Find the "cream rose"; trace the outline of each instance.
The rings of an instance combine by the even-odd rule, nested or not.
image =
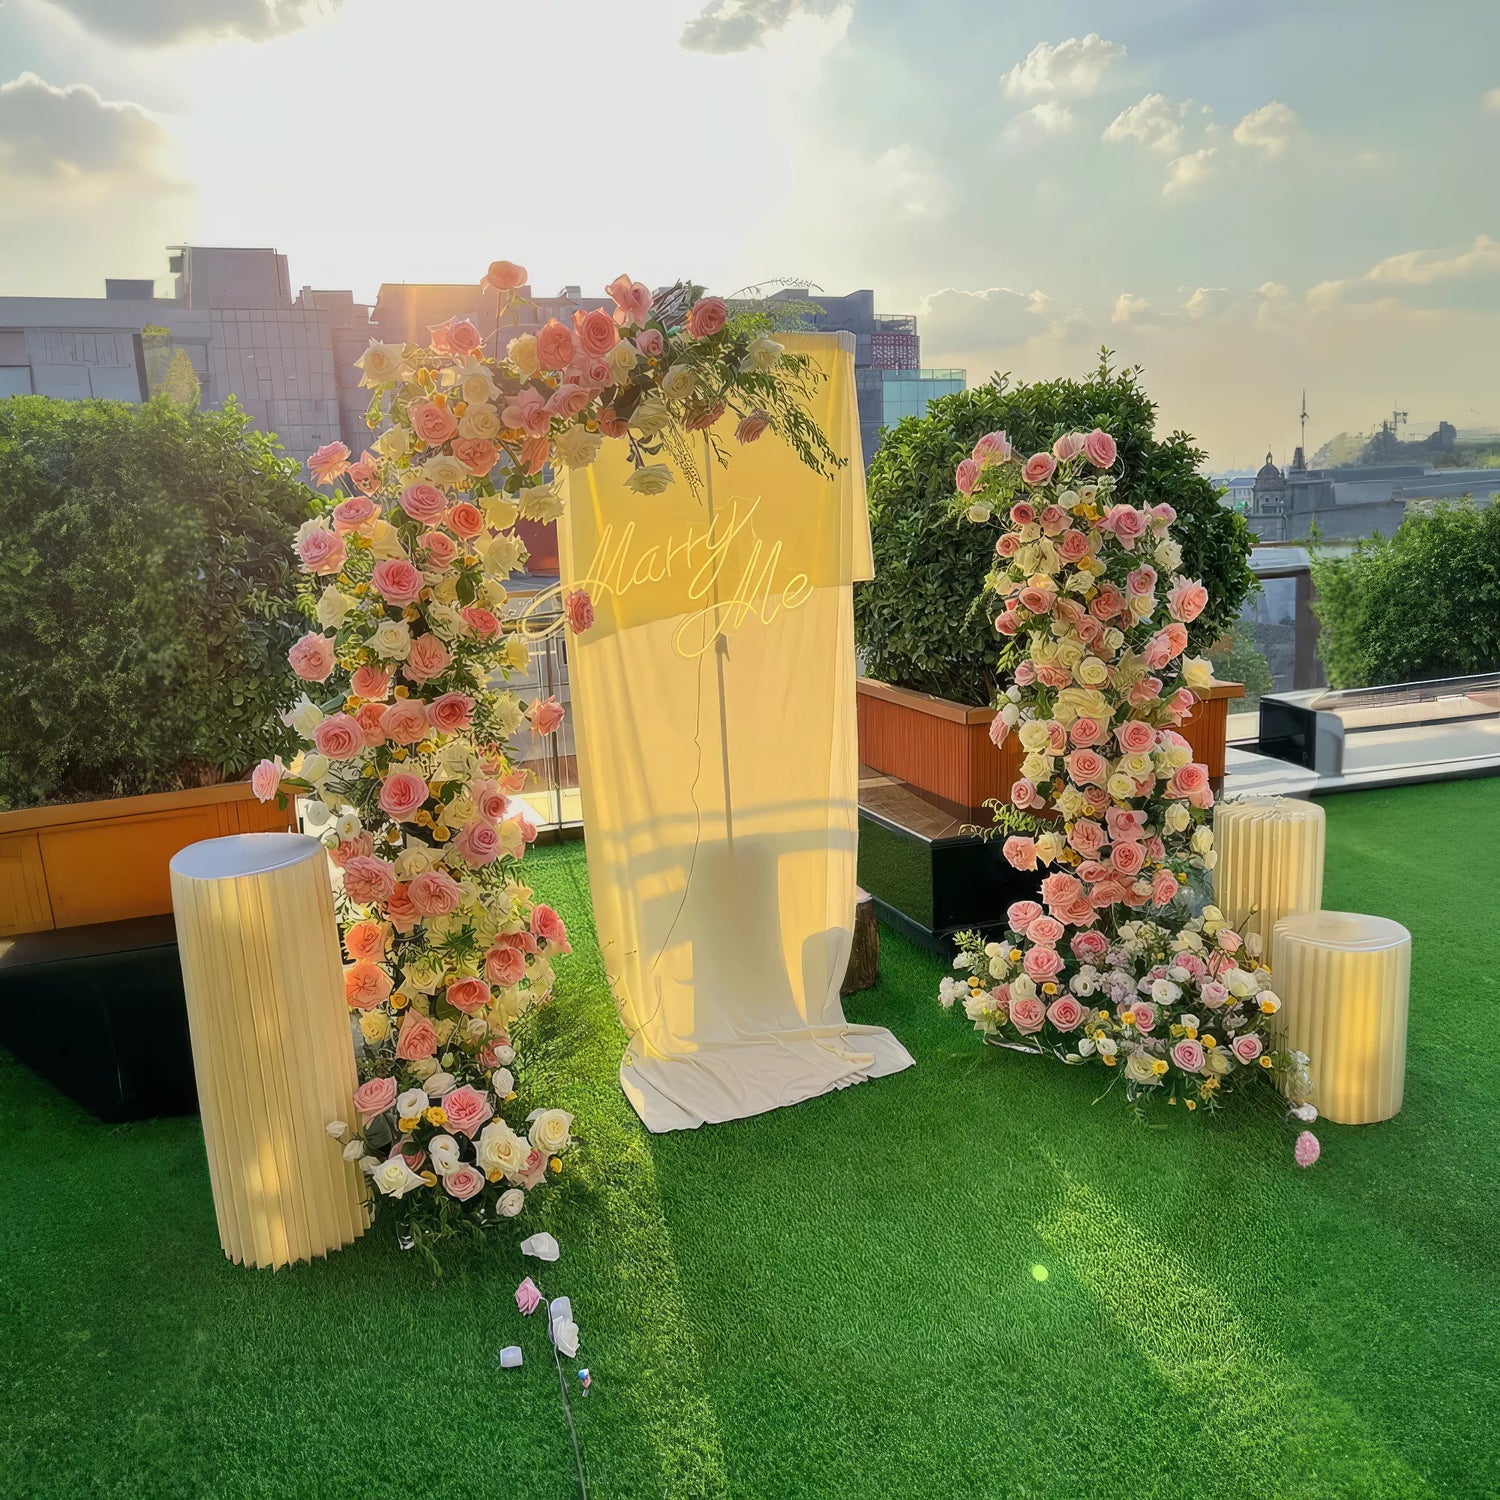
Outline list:
[[[514,1133],[502,1120],[492,1120],[484,1127],[475,1143],[476,1160],[481,1168],[488,1173],[495,1172],[505,1176],[517,1176],[524,1170],[532,1149],[530,1142]]]
[[[516,1217],[524,1208],[525,1196],[524,1192],[518,1188],[512,1188],[507,1190],[497,1198],[495,1207],[497,1212],[504,1217]]]
[[[283,717],[283,722],[296,731],[303,739],[311,739],[314,732],[325,716],[320,708],[316,705],[304,694],[293,707]]]
[[[335,630],[342,625],[355,605],[355,600],[343,594],[333,585],[328,585],[319,596],[316,608],[316,617],[320,625],[326,630]]]
[[[570,1127],[573,1116],[567,1112],[559,1109],[543,1109],[532,1113],[528,1118],[530,1142],[535,1148],[548,1156],[560,1154],[568,1148],[571,1143]]]
[[[375,440],[375,445],[382,455],[389,459],[398,459],[407,455],[410,450],[410,434],[406,429],[399,426],[393,426]]]
[[[626,487],[634,493],[650,496],[661,494],[674,482],[673,472],[667,464],[657,463],[636,468],[626,483]]]
[[[696,383],[694,373],[690,367],[679,364],[671,367],[662,378],[660,384],[661,391],[667,399],[680,402],[688,401],[693,394]]]
[[[511,364],[523,375],[528,377],[536,374],[540,367],[537,345],[535,335],[523,334],[512,340],[507,347],[506,356]]]
[[[586,467],[596,459],[603,442],[601,434],[589,432],[585,427],[575,425],[565,430],[556,441],[556,451],[559,461],[569,468]]]
[[[371,1174],[371,1178],[378,1190],[384,1195],[399,1199],[411,1191],[425,1185],[422,1178],[412,1170],[402,1155],[397,1155],[379,1164]]]
[[[519,568],[525,552],[524,544],[513,532],[507,531],[497,536],[490,544],[485,555],[487,571],[502,578],[507,577]]]
[[[1182,664],[1183,679],[1189,687],[1195,689],[1206,689],[1212,680],[1213,672],[1212,664],[1205,658],[1199,657],[1185,658]]]
[[[501,419],[492,406],[481,402],[469,404],[459,424],[460,437],[489,441],[494,439],[502,429]]]
[[[382,1008],[362,1013],[359,1019],[360,1030],[365,1041],[371,1045],[377,1045],[386,1039],[390,1030],[390,1020],[388,1015]]]
[[[407,370],[402,347],[371,340],[364,354],[354,362],[361,371],[360,385],[368,387],[391,382],[398,382],[406,378]]]
[[[492,530],[503,531],[513,526],[519,515],[519,505],[515,500],[503,495],[498,495],[486,498],[481,504],[486,523]]]
[[[1083,685],[1089,687],[1101,687],[1108,678],[1108,668],[1104,662],[1097,657],[1087,656],[1082,659],[1075,670],[1078,681]]]
[[[409,628],[405,621],[387,619],[380,621],[367,643],[380,659],[390,661],[404,661],[409,656],[412,642]]]
[[[647,438],[657,436],[672,420],[671,413],[659,397],[652,395],[643,399],[637,407],[630,419],[631,425]]]

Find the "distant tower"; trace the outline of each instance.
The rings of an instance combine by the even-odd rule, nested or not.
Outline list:
[[[1305,430],[1308,417],[1308,413],[1306,405],[1306,392],[1304,387],[1302,394],[1302,403],[1300,415],[1301,432],[1300,435],[1300,446],[1305,450],[1305,441],[1306,435]]]

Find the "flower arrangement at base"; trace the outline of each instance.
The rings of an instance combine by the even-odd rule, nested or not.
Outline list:
[[[1270,1019],[1280,1007],[1267,970],[1215,907],[1198,903],[1191,886],[1215,866],[1209,777],[1178,730],[1212,675],[1206,659],[1184,657],[1188,626],[1208,603],[1203,585],[1180,575],[1171,506],[1134,507],[1114,501],[1116,443],[1097,429],[1059,436],[1052,450],[1021,459],[1001,431],[983,436],[956,471],[957,505],[973,523],[999,523],[995,565],[985,587],[999,599],[1000,676],[1010,681],[989,731],[997,746],[1016,733],[1025,756],[1007,808],[997,810],[1006,860],[1018,870],[1051,869],[1040,881],[1040,899],[1010,905],[1003,938],[961,934],[955,966],[966,978],[945,978],[939,999],[963,1010],[989,1041],[1113,1071],[1131,1102],[1153,1097],[1210,1109],[1243,1076],[1278,1071],[1293,1098],[1307,1094],[1306,1058],[1274,1053]]]
[[[562,918],[532,898],[519,864],[535,829],[515,802],[527,779],[505,748],[524,722],[535,736],[556,731],[564,711],[551,697],[526,703],[496,683],[529,663],[521,622],[507,616],[507,581],[527,560],[515,522],[555,518],[563,502],[545,472],[588,465],[606,440],[630,444],[637,493],[657,494],[675,479],[664,453],[695,477],[683,432],[704,431],[714,457],[723,456],[709,428],[730,410],[741,443],[775,430],[813,468],[837,461],[804,405],[820,374],[805,356],[788,356],[755,313],[731,317],[725,302],[684,284],[659,297],[624,276],[608,287],[615,311],[593,310],[514,338],[503,355],[487,356],[479,329],[465,319],[432,328],[430,348],[372,343],[358,363],[372,395],[366,422],[381,434],[357,462],[343,443],[325,445],[307,461],[315,482],[335,492],[296,535],[303,612],[317,625],[292,646],[288,660],[307,690],[284,717],[307,745],[287,773],[279,760],[262,762],[251,779],[263,800],[294,789],[338,870],[346,997],[357,1032],[359,1087],[350,1104],[354,1122],[330,1121],[329,1133],[371,1179],[377,1212],[397,1217],[404,1241],[427,1249],[447,1236],[515,1217],[573,1145],[571,1115],[543,1107],[516,1121],[513,1023],[552,994],[554,957],[570,951]],[[527,280],[524,268],[500,260],[485,277],[504,308]],[[593,607],[582,590],[570,594],[564,616],[575,633],[591,628]]]

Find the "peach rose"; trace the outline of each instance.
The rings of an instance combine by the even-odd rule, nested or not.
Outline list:
[[[769,427],[770,419],[767,413],[757,410],[745,416],[736,426],[735,435],[736,441],[743,446],[757,441]]]
[[[586,354],[596,357],[606,354],[619,340],[618,327],[610,313],[602,309],[574,312],[574,331],[579,345]]]
[[[1122,842],[1114,845],[1110,852],[1110,862],[1113,868],[1121,874],[1128,877],[1136,875],[1145,865],[1145,850],[1139,842]]]
[[[727,322],[728,312],[725,302],[716,296],[707,296],[695,303],[689,311],[687,322],[687,333],[690,338],[695,339],[710,337],[721,331]]]
[[[350,861],[356,858],[367,857],[373,853],[373,837],[366,831],[362,831],[351,839],[342,840],[328,851],[329,860],[339,870],[345,869]]]
[[[574,333],[554,318],[550,320],[537,335],[537,354],[542,368],[550,370],[562,369],[575,357],[576,345]]]
[[[432,870],[416,874],[407,885],[407,895],[415,911],[422,916],[446,915],[454,911],[461,903],[463,895],[462,889],[445,870]]]
[[[391,679],[390,672],[371,665],[362,665],[355,670],[351,677],[350,687],[353,695],[366,700],[379,700],[384,699],[389,690]]]
[[[1073,824],[1068,833],[1068,844],[1087,859],[1099,853],[1106,843],[1105,831],[1099,823],[1088,819],[1080,819]]]
[[[555,697],[534,700],[526,715],[535,733],[545,735],[554,732],[564,720],[565,710]]]
[[[443,1109],[447,1115],[449,1128],[455,1132],[472,1138],[488,1120],[493,1117],[494,1110],[486,1095],[466,1083],[450,1091],[443,1099]]]
[[[425,444],[430,447],[438,446],[451,440],[457,432],[457,420],[446,406],[440,406],[434,401],[416,402],[408,408],[408,416],[413,432]]]
[[[368,702],[361,705],[354,716],[361,728],[367,746],[376,747],[386,742],[386,735],[383,724],[385,705],[379,702]]]
[[[1128,572],[1126,583],[1127,593],[1137,597],[1149,597],[1153,593],[1157,579],[1156,570],[1149,565],[1144,564]]]
[[[586,589],[579,588],[568,591],[563,600],[563,610],[569,630],[574,634],[580,634],[591,628],[596,620],[591,597]]]
[[[379,805],[393,820],[400,821],[408,819],[424,806],[428,796],[427,784],[422,777],[411,771],[398,769],[389,773],[383,782],[379,798]]]
[[[297,549],[300,562],[305,570],[315,575],[329,575],[338,573],[347,558],[347,544],[337,532],[320,528],[308,531],[299,543]]]
[[[1026,462],[1022,471],[1023,482],[1033,487],[1042,486],[1050,480],[1056,469],[1056,461],[1050,453],[1040,452],[1033,455]],[[1014,508],[1011,519],[1015,519]]]
[[[369,1011],[388,998],[392,991],[391,977],[378,964],[365,960],[359,960],[347,966],[344,970],[345,994],[348,1005],[356,1010]]]
[[[466,728],[471,721],[475,703],[472,697],[461,692],[453,691],[442,695],[427,705],[427,716],[433,728],[445,733],[456,733]]]
[[[481,284],[484,288],[506,293],[514,291],[526,284],[527,273],[524,267],[507,260],[498,260],[491,263]]]
[[[366,494],[359,494],[343,501],[332,509],[332,518],[336,529],[342,533],[350,533],[374,519],[379,513],[378,508]]]
[[[401,607],[415,602],[420,594],[423,583],[422,573],[411,562],[403,558],[384,559],[374,565],[371,577],[372,585],[388,603]]]
[[[1085,458],[1096,468],[1107,469],[1114,464],[1117,454],[1117,444],[1110,435],[1097,427],[1083,438],[1082,449]]]
[[[399,501],[400,508],[413,520],[424,526],[432,525],[443,515],[447,502],[441,490],[431,484],[420,482],[409,485],[402,491]]]
[[[436,1031],[432,1021],[427,1017],[410,1011],[403,1020],[398,1037],[395,1054],[398,1059],[412,1061],[432,1057],[438,1046]]]
[[[478,507],[469,502],[459,502],[450,507],[446,516],[446,523],[450,530],[465,541],[471,540],[480,535],[484,528],[483,516]]]
[[[592,400],[591,392],[582,385],[574,383],[561,385],[545,402],[544,409],[549,416],[565,420],[569,420],[584,410]]]
[[[642,323],[653,305],[653,296],[646,286],[622,274],[606,287],[606,291],[616,303],[615,321],[623,325]]]
[[[454,842],[454,847],[465,863],[474,868],[483,868],[494,862],[501,852],[500,836],[494,824],[477,818],[463,826]]]
[[[1118,726],[1115,732],[1118,743],[1124,753],[1144,753],[1153,750],[1156,740],[1156,731],[1151,725],[1139,720],[1130,720]]]
[[[399,699],[383,710],[381,724],[384,735],[392,742],[405,745],[414,745],[426,738],[431,727],[423,704],[413,699]]]
[[[1175,620],[1189,624],[1200,615],[1208,602],[1208,592],[1201,583],[1191,580],[1181,579],[1170,589],[1167,597],[1169,610]]]
[[[452,352],[461,356],[471,355],[483,346],[483,339],[479,331],[471,321],[460,319],[450,322],[448,329],[448,342]]]
[[[371,855],[355,855],[344,862],[343,873],[345,894],[351,902],[360,905],[378,905],[388,900],[396,884],[394,873],[388,863]]]
[[[1071,433],[1061,436],[1054,442],[1052,452],[1058,462],[1068,462],[1084,450],[1086,439],[1082,434]]]
[[[355,1091],[352,1101],[356,1112],[363,1123],[367,1124],[377,1116],[394,1106],[398,1091],[396,1080],[391,1077],[377,1077],[367,1081]]]
[[[1053,979],[1062,970],[1064,961],[1053,947],[1039,945],[1028,948],[1023,959],[1023,968],[1028,975],[1039,983]]]
[[[1058,544],[1059,554],[1065,562],[1076,564],[1089,555],[1090,549],[1089,539],[1084,533],[1070,528],[1061,534]]]
[[[499,451],[495,444],[487,440],[476,438],[457,438],[452,445],[452,453],[470,474],[480,478],[489,474],[498,460]]]
[[[352,924],[344,933],[344,946],[352,960],[376,960],[385,952],[387,944],[387,933],[382,924],[365,918]]]
[[[446,999],[455,1009],[472,1016],[486,1007],[490,1002],[492,995],[489,985],[482,980],[474,977],[466,977],[454,981],[447,986]]]
[[[278,794],[285,768],[279,755],[273,759],[263,759],[256,766],[252,772],[250,780],[253,794],[262,802],[268,802]]]
[[[425,634],[414,639],[403,669],[404,675],[419,685],[441,674],[451,662],[451,654],[439,638],[431,634]]]
[[[298,678],[304,681],[323,682],[331,675],[335,664],[334,643],[330,638],[318,633],[307,633],[289,649],[288,659],[293,671]]]
[[[516,948],[497,944],[488,951],[485,962],[485,974],[489,981],[500,988],[505,989],[519,983],[525,974],[525,955]]]
[[[1103,723],[1098,719],[1089,715],[1080,715],[1069,728],[1069,738],[1076,747],[1089,748],[1097,745],[1103,741],[1107,733]]]
[[[1102,756],[1090,748],[1081,747],[1072,752],[1067,758],[1067,766],[1070,779],[1077,785],[1097,784],[1102,786],[1108,774],[1108,764]]]
[[[430,530],[422,533],[418,538],[418,544],[422,551],[429,568],[442,569],[451,565],[458,552],[458,543],[444,531]]]
[[[1025,1035],[1033,1034],[1042,1028],[1046,1017],[1045,1008],[1039,999],[1028,997],[1011,1001],[1010,1010],[1010,1018],[1017,1031]]]
[[[367,494],[378,488],[380,481],[380,468],[376,459],[366,450],[359,460],[350,466],[347,472],[347,477],[358,489]]]
[[[409,887],[398,882],[394,886],[390,896],[385,905],[385,913],[394,928],[404,936],[412,932],[420,919],[420,915],[412,905],[409,895]]]
[[[955,488],[963,495],[971,495],[981,478],[981,465],[972,458],[964,458],[957,466],[955,472]]]
[[[1175,899],[1179,891],[1179,882],[1170,870],[1158,870],[1153,878],[1151,896],[1152,903],[1162,907]]]
[[[1012,835],[1004,841],[1002,852],[1008,863],[1018,870],[1035,870],[1037,863],[1035,841],[1030,836]]]
[[[348,470],[350,451],[341,441],[334,441],[318,448],[307,460],[307,467],[318,485],[332,484]]]
[[[322,720],[315,729],[313,739],[316,749],[330,760],[349,760],[365,748],[365,740],[362,728],[358,721],[346,713],[337,713]]]
[[[532,910],[529,923],[532,934],[541,941],[556,944],[566,943],[566,930],[562,919],[554,909],[544,904],[536,904]]]

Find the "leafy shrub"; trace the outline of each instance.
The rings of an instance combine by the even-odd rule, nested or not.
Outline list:
[[[1257,708],[1262,696],[1271,692],[1274,681],[1266,655],[1256,646],[1253,625],[1243,620],[1236,620],[1233,625],[1231,633],[1220,640],[1208,654],[1217,680],[1243,683],[1245,690],[1244,699],[1230,703],[1230,712],[1247,713]]]
[[[1313,547],[1311,572],[1318,596],[1313,607],[1321,622],[1319,650],[1332,687],[1349,688],[1500,671],[1500,505],[1479,507],[1467,498],[1455,504],[1441,504],[1408,512],[1394,536],[1361,541],[1350,554],[1335,558]]]
[[[285,652],[300,630],[289,536],[307,515],[311,492],[297,480],[298,467],[234,405],[200,413],[164,397],[142,405],[27,396],[0,401],[0,697],[0,805],[20,806],[163,791],[240,776],[257,760],[289,747],[291,738],[276,717],[293,684]]]
[[[1104,350],[1098,369],[1087,377],[1025,384],[998,374],[990,384],[937,399],[923,418],[906,417],[887,433],[867,475],[876,578],[856,588],[856,633],[869,675],[895,685],[978,705],[993,701],[998,639],[980,604],[984,579],[993,562],[993,531],[950,518],[955,466],[984,432],[1004,429],[1022,454],[1048,448],[1063,431],[1103,428],[1116,438],[1122,463],[1118,497],[1129,504],[1171,503],[1179,514],[1174,533],[1183,546],[1182,573],[1206,584],[1211,603],[1190,629],[1190,651],[1203,652],[1226,631],[1255,582],[1246,562],[1252,541],[1244,520],[1220,505],[1216,488],[1197,471],[1205,456],[1185,433],[1155,436],[1156,407],[1139,384],[1139,368],[1114,371]]]

